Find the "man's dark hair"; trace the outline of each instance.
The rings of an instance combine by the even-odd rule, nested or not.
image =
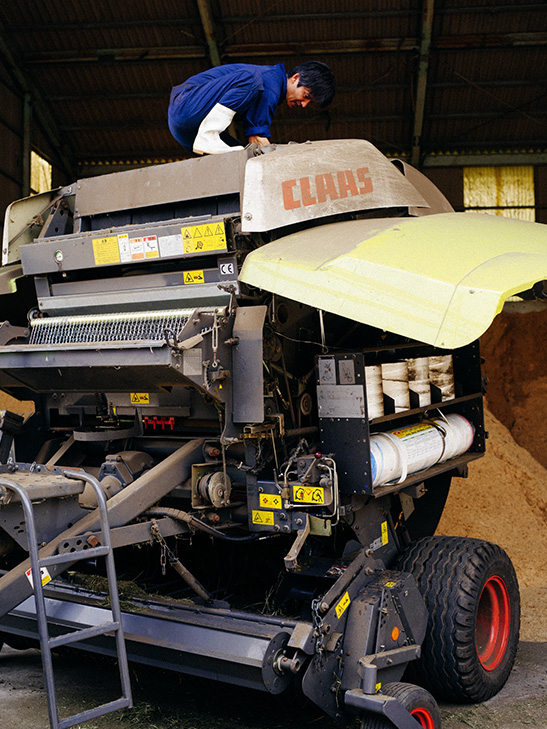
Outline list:
[[[307,61],[298,65],[289,72],[288,77],[290,78],[297,73],[299,74],[298,86],[304,86],[310,89],[314,101],[321,107],[327,107],[331,102],[335,93],[335,81],[334,76],[330,68],[324,63],[317,61]]]

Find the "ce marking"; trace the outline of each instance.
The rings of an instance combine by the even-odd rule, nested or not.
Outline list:
[[[219,269],[220,277],[223,278],[233,279],[236,278],[236,265],[235,260],[230,260],[219,261]]]

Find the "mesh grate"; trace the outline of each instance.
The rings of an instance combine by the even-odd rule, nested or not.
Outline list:
[[[176,333],[180,332],[196,309],[180,309],[154,312],[137,312],[114,314],[56,317],[31,320],[30,344],[42,345],[100,343],[115,343],[161,341],[165,339],[164,330],[169,329]]]

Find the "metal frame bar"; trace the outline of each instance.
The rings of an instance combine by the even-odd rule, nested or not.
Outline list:
[[[97,549],[87,551],[81,550],[72,553],[41,558],[37,546],[36,529],[32,502],[25,488],[13,480],[2,478],[0,483],[3,487],[16,493],[22,504],[29,536],[29,552],[43,667],[46,686],[49,718],[51,729],[67,729],[81,722],[101,716],[121,708],[130,708],[132,704],[131,689],[114,561],[108,522],[108,513],[105,495],[98,481],[92,476],[76,471],[66,470],[64,476],[88,483],[94,490],[97,498],[103,546]],[[116,652],[123,697],[114,701],[60,720],[54,678],[54,673],[51,650],[56,647],[77,642],[111,632],[115,634]],[[50,639],[41,571],[42,567],[71,563],[75,558],[90,557],[92,552],[105,557],[109,590],[111,620],[86,629],[79,629]]]

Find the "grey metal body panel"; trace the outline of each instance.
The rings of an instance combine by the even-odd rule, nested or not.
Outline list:
[[[288,225],[337,214],[392,207],[428,207],[428,203],[410,182],[373,145],[363,140],[337,140],[313,142],[279,148],[274,152],[253,158],[247,162],[242,203],[242,229],[248,232],[274,230]]]
[[[252,307],[238,308],[236,312],[233,334],[239,340],[233,351],[233,371],[234,375],[233,392],[233,421],[239,423],[255,422],[262,423],[264,418],[263,375],[262,360],[263,356],[262,345],[262,335],[266,311],[265,305]]]
[[[109,228],[95,231],[45,238],[37,238],[31,243],[20,247],[21,259],[25,275],[32,275],[62,271],[88,269],[103,265],[112,265],[112,263],[102,263],[100,257],[94,247],[95,242],[111,238],[117,238],[122,234],[136,239],[157,238],[152,257],[143,253],[141,258],[130,257],[129,252],[126,260],[119,251],[117,264],[135,265],[179,258],[189,258],[207,255],[212,255],[210,251],[186,251],[180,229],[192,226],[212,226],[223,222],[223,218],[211,216],[200,216],[195,218],[186,218],[160,223],[150,223],[138,225],[127,225],[117,228]],[[179,242],[178,247],[172,243],[172,236],[178,236]],[[219,247],[216,252],[223,249]],[[166,241],[162,246],[162,240]]]
[[[128,660],[136,662],[223,681],[259,690],[277,692],[274,686],[266,686],[264,664],[272,641],[280,634],[290,635],[295,625],[293,621],[203,607],[190,609],[182,605],[163,605],[144,603],[139,606],[139,613],[122,613]],[[94,605],[47,597],[46,604],[48,619],[52,634],[63,632],[68,628],[95,626],[103,623],[108,609]],[[29,638],[37,637],[34,600],[31,596],[9,614],[0,619],[0,626],[17,635]],[[114,656],[113,640],[104,640],[75,644],[80,649]],[[72,599],[86,599],[73,590]],[[46,594],[51,595],[52,591],[49,587]]]
[[[241,184],[240,176],[248,156],[248,151],[235,151],[221,155],[205,156],[200,158],[131,170],[121,173],[117,173],[79,180],[76,186],[76,215],[80,217],[141,207],[239,192]]]
[[[224,304],[228,303],[230,297],[229,293],[219,290],[218,282],[195,285],[186,285],[181,281],[181,285],[159,285],[140,289],[138,288],[121,291],[86,293],[38,298],[40,312],[56,315],[67,315],[81,313],[122,312],[134,311],[137,307],[145,305],[151,311],[165,308],[165,306],[204,306]],[[183,278],[179,273],[179,279]]]

